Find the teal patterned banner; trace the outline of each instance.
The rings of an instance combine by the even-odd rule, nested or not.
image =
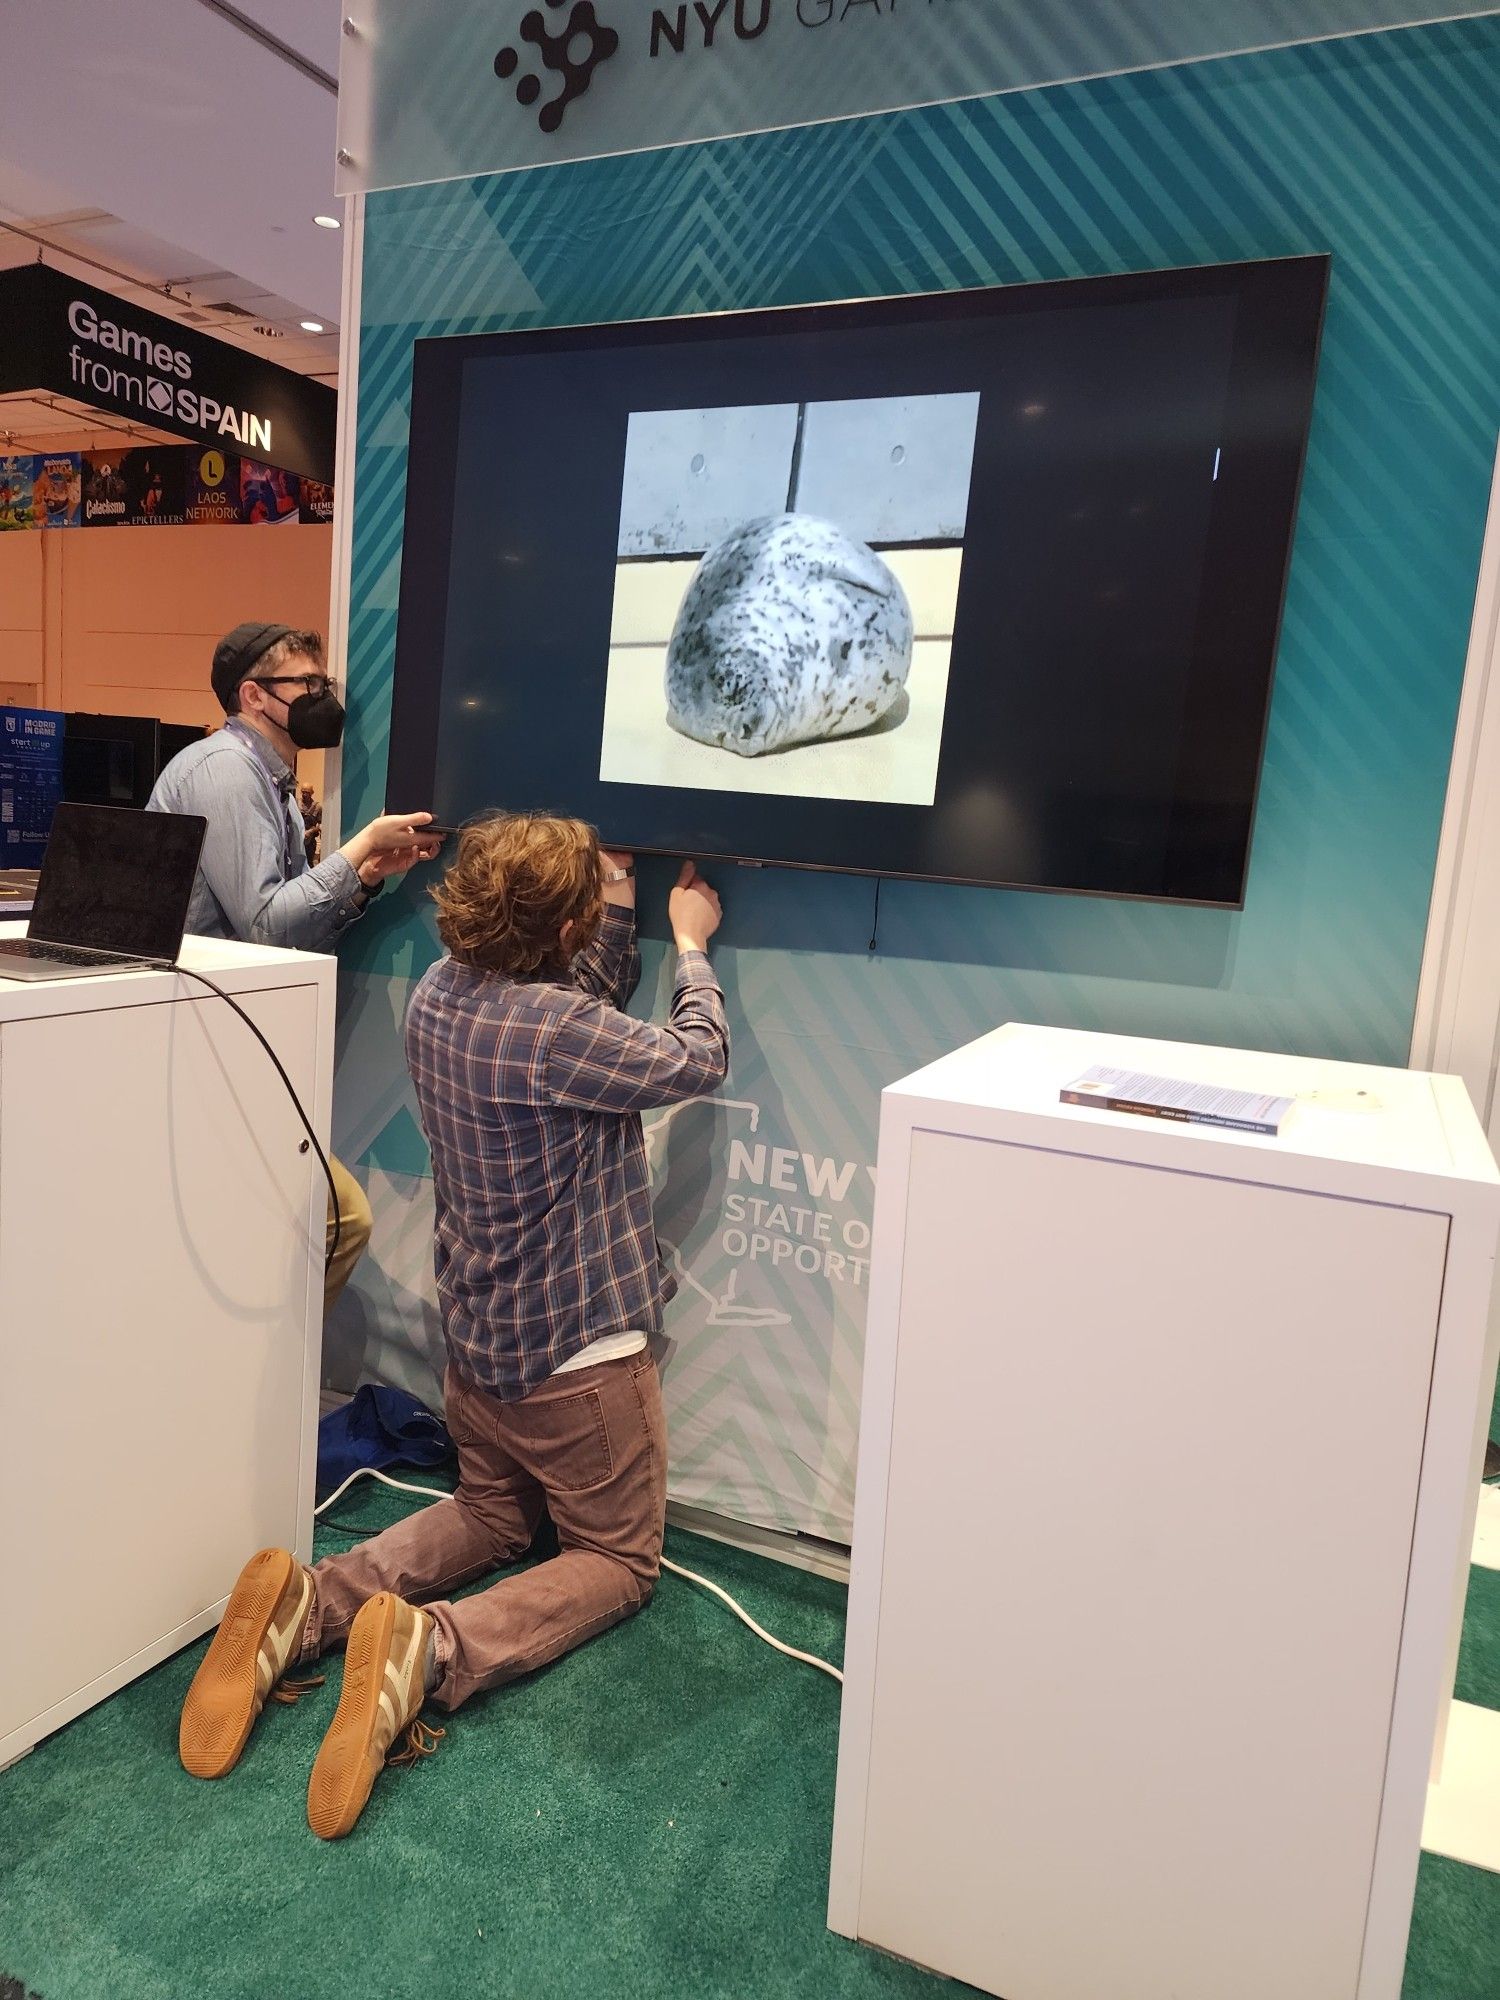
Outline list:
[[[345,34],[339,103],[340,191],[368,191],[795,126],[1487,12],[1480,6],[1413,7],[1408,0],[1155,0],[1147,7],[1092,0],[1040,6],[1031,0],[624,0],[352,0]]]
[[[673,1314],[666,1376],[676,1497],[750,1520],[848,1538],[878,1096],[883,1084],[1009,1019],[1405,1064],[1493,459],[1500,374],[1500,155],[1500,21],[1453,23],[724,143],[379,195],[367,203],[344,820],[356,824],[384,802],[413,341],[426,337],[1326,251],[1334,258],[1321,372],[1284,624],[1246,908],[1235,913],[890,882],[872,953],[873,884],[855,878],[730,870],[719,964],[729,999],[735,1056],[723,1103],[674,1114],[653,1131],[662,1235],[689,1276]],[[436,1393],[430,1185],[399,1051],[404,997],[438,947],[417,885],[380,898],[346,950],[335,1137],[372,1188],[376,1242],[334,1327],[332,1365]],[[665,868],[642,871],[649,968],[638,1007],[662,1003]]]

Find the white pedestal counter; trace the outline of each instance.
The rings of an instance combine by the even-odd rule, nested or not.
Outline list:
[[[0,1677],[0,1766],[215,1624],[240,1563],[266,1542],[311,1552],[327,1183],[266,1052],[223,1000],[180,973],[138,972],[50,983],[0,982],[0,1596],[11,1614]],[[331,1106],[336,965],[330,957],[189,939],[182,958],[232,993],[277,1050],[325,1147]]]
[[[832,1928],[1017,2000],[1398,2000],[1434,1742],[1449,1698],[1496,1355],[1488,1330],[1500,1205],[1500,1179],[1461,1082],[1445,1077],[1011,1025],[889,1088],[883,1101],[830,1903]],[[1300,1098],[1274,1139],[1058,1103],[1059,1089],[1096,1063]]]

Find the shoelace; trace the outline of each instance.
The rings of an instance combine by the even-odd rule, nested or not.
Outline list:
[[[319,1675],[299,1680],[282,1679],[271,1690],[271,1699],[283,1705],[295,1705],[303,1696],[326,1684],[326,1676]]]
[[[387,1758],[387,1767],[394,1768],[411,1765],[421,1759],[435,1754],[439,1743],[446,1735],[445,1729],[425,1724],[420,1718],[414,1718],[401,1738],[402,1749]]]

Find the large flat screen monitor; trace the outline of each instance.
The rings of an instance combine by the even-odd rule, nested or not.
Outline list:
[[[1312,401],[1328,259],[1315,257],[758,312],[424,341],[416,349],[388,799],[398,810],[427,805],[446,826],[495,805],[581,815],[618,847],[881,874],[1237,906],[1243,894],[1287,565]]]

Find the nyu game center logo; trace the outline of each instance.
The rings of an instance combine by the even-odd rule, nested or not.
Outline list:
[[[898,16],[901,0],[786,0],[780,13],[775,12],[776,0],[664,0],[647,8],[647,0],[629,0],[635,12],[629,28],[639,33],[638,53],[651,61],[730,52],[736,45],[758,42],[778,21],[790,34],[798,28],[815,32],[872,19],[896,27],[920,17],[908,7]],[[593,0],[574,0],[565,22],[556,19],[571,0],[545,0],[545,6],[532,6],[522,18],[515,40],[536,50],[535,67],[525,66],[525,50],[507,43],[493,59],[494,74],[505,83],[515,78],[514,95],[523,107],[540,106],[536,116],[542,133],[552,135],[561,129],[569,106],[589,90],[596,69],[621,51],[622,35],[599,20]],[[561,78],[557,94],[542,102],[546,71]],[[912,5],[926,9],[938,5],[940,0],[911,0]]]
[[[547,134],[559,130],[569,104],[587,92],[596,69],[620,50],[619,33],[599,22],[592,0],[576,0],[568,19],[557,33],[548,32],[546,17],[539,8],[529,11],[520,23],[519,38],[536,46],[543,67],[556,73],[562,78],[562,88],[538,113],[539,126]],[[542,93],[542,78],[528,69],[516,84],[515,95],[523,107],[534,105]],[[508,44],[499,51],[494,60],[495,75],[506,81],[520,68],[520,53]],[[568,4],[568,0],[546,0],[546,5],[556,11]]]

